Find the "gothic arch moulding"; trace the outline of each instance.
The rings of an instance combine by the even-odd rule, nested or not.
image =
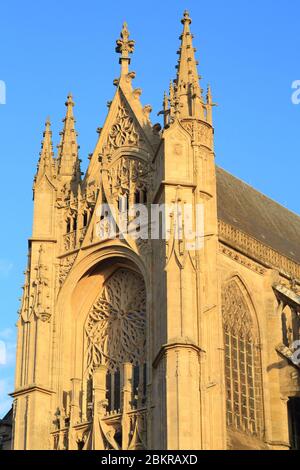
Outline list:
[[[260,345],[261,339],[259,322],[255,307],[245,282],[238,274],[234,274],[222,285],[222,314],[224,327],[226,325],[237,328],[241,326],[241,329],[247,322],[249,333],[250,329],[257,339],[258,344]]]
[[[76,434],[80,426],[88,437],[83,448],[115,449],[132,447],[144,449],[146,440],[146,398],[147,356],[147,293],[144,278],[138,266],[129,258],[118,256],[108,257],[93,265],[77,282],[71,296],[71,315],[64,325],[64,342],[61,352],[61,357],[68,357],[72,367],[62,367],[59,382],[59,389],[75,403],[75,415],[71,418],[75,425],[72,432]],[[63,416],[68,413],[69,407],[58,402],[57,409],[63,409]]]
[[[82,370],[84,366],[83,359],[84,352],[82,348],[84,327],[88,312],[96,300],[100,293],[103,283],[108,276],[110,276],[117,267],[129,269],[138,273],[142,278],[147,286],[147,300],[150,293],[150,284],[147,271],[141,258],[131,250],[124,246],[109,245],[93,251],[80,260],[74,265],[60,291],[57,302],[56,317],[56,338],[54,352],[54,368],[56,372],[54,377],[53,388],[58,391],[62,389],[64,383],[68,382],[73,377],[78,377],[82,376]],[[74,361],[69,361],[69,357],[73,357]]]

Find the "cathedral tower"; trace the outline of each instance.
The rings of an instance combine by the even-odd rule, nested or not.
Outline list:
[[[296,447],[299,443],[297,423],[300,391],[299,368],[294,359],[295,341],[299,340],[300,283],[299,218],[217,167],[215,163],[212,109],[214,105],[210,87],[203,93],[198,73],[189,13],[184,11],[176,77],[163,97],[163,125],[150,123],[151,106],[141,104],[142,89],[133,87],[135,75],[130,66],[134,45],[125,22],[116,45],[121,72],[114,82],[116,91],[101,129],[86,173],[81,173],[72,94],[68,95],[58,151],[54,157],[50,123],[47,119],[34,187],[34,214],[22,302],[18,323],[16,382],[14,394],[14,449],[104,449],[125,450],[150,449],[259,449]],[[284,227],[284,235],[277,228]]]

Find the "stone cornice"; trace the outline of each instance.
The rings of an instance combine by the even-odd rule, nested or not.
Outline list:
[[[218,221],[219,233],[219,240],[229,246],[253,259],[255,261],[268,268],[274,269],[278,269],[280,273],[289,278],[293,278],[300,279],[300,265],[268,246],[262,243],[253,237],[228,224],[221,220]]]
[[[259,263],[258,263],[254,261],[248,256],[242,254],[226,245],[227,244],[220,243],[219,246],[219,252],[225,255],[231,259],[261,275],[263,275],[266,273],[267,269]]]
[[[154,368],[157,368],[160,362],[169,350],[178,349],[191,349],[198,353],[199,355],[203,352],[204,352],[201,348],[194,343],[184,339],[179,339],[172,342],[168,343],[162,346],[155,358],[152,364]]]
[[[33,392],[39,392],[47,395],[51,395],[55,393],[54,391],[40,385],[32,384],[25,387],[19,388],[14,391],[14,392],[10,394],[11,397],[16,398],[23,395],[26,395]]]
[[[167,186],[175,187],[175,188],[179,186],[185,188],[189,188],[195,191],[196,187],[197,186],[193,183],[180,180],[176,180],[172,181],[173,180],[163,180],[157,188],[154,194],[153,199],[153,204],[158,203],[155,201],[159,200],[161,194],[164,188]]]
[[[46,237],[42,237],[42,236],[40,237],[32,237],[28,239],[28,242],[29,244],[33,242],[48,243],[57,243],[57,239]]]

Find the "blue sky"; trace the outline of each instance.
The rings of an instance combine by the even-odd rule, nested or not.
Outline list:
[[[299,23],[300,11],[300,0],[233,0],[137,1],[55,0],[48,2],[10,0],[1,4],[0,25],[0,80],[6,81],[7,103],[0,106],[1,204],[2,219],[0,265],[0,341],[7,343],[8,361],[5,366],[0,364],[0,417],[9,406],[6,396],[13,388],[13,364],[15,337],[15,326],[27,251],[27,239],[31,234],[32,212],[32,182],[37,163],[44,123],[47,116],[51,116],[55,146],[57,144],[65,110],[64,103],[68,92],[73,91],[83,168],[86,168],[87,156],[93,149],[97,139],[96,128],[102,124],[107,111],[106,104],[114,94],[113,80],[119,73],[118,57],[113,50],[124,20],[128,22],[132,38],[137,41],[131,67],[136,73],[135,86],[143,89],[142,102],[153,106],[152,121],[159,121],[156,115],[161,108],[163,93],[175,73],[182,13],[187,7],[193,20],[192,27],[203,88],[210,82],[218,106],[214,112],[216,159],[218,164],[295,212],[300,213],[299,183],[300,163],[300,106],[291,104],[292,82],[300,79],[299,61],[300,49]]]

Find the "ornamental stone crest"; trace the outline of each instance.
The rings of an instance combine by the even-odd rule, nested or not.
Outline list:
[[[145,357],[146,298],[145,285],[141,276],[135,272],[123,269],[119,269],[105,283],[99,297],[91,309],[89,313],[85,329],[87,344],[87,374],[91,375],[95,367],[105,364],[110,371],[117,370],[123,363],[128,362],[135,364],[144,363]]]
[[[117,115],[114,123],[108,135],[106,144],[103,149],[103,153],[110,155],[114,152],[113,151],[123,146],[138,146],[139,139],[139,135],[136,129],[133,117],[129,113],[125,106],[121,103],[118,108]]]
[[[149,186],[151,178],[150,177],[150,171],[149,164],[143,161],[136,159],[121,157],[114,165],[111,169],[110,174],[110,180],[112,184],[112,188],[119,189],[124,192],[128,192],[132,189],[145,189]]]

